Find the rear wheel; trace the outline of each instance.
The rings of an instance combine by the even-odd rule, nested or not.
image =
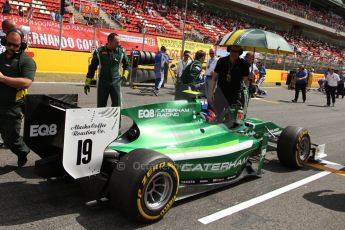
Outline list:
[[[179,177],[178,172],[171,159],[159,153],[146,149],[137,149],[125,155],[117,165],[113,172],[110,182],[109,188],[111,201],[115,206],[119,206],[129,217],[137,221],[144,222],[152,222],[161,219],[167,212],[173,204],[177,196],[179,184]]]
[[[298,169],[303,167],[303,163],[307,161],[310,154],[311,147],[311,143],[309,133],[305,128],[298,127],[288,126],[282,132],[279,138],[277,147],[277,151],[278,157],[281,163],[289,168]]]

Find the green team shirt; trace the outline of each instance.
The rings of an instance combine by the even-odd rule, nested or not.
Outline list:
[[[35,76],[36,70],[36,64],[34,60],[25,53],[21,53],[20,55],[16,55],[12,58],[6,60],[5,53],[1,53],[0,56],[0,72],[4,75],[8,77],[18,78],[22,78],[22,77],[31,79],[33,81]],[[16,96],[17,92],[22,89],[17,89],[6,85],[0,82],[0,107],[15,105],[16,101]]]
[[[98,65],[100,69],[99,76],[100,79],[105,80],[112,81],[112,80],[120,78],[121,74],[120,73],[120,64],[123,63],[123,70],[128,69],[129,65],[129,60],[124,50],[121,46],[117,47],[112,51],[106,48],[106,46],[102,46],[95,50],[90,64],[88,69],[87,78],[93,78]]]
[[[187,66],[183,72],[181,76],[181,79],[184,84],[188,84],[195,83],[197,79],[200,75],[202,70],[202,64],[199,60],[195,60]]]

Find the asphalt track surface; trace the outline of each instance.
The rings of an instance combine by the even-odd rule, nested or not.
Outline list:
[[[177,202],[162,220],[156,223],[145,225],[133,223],[123,216],[120,211],[107,202],[89,206],[85,205],[82,191],[78,183],[67,183],[61,180],[47,180],[37,177],[33,172],[34,161],[38,159],[37,155],[31,152],[27,165],[20,169],[16,167],[16,157],[6,149],[0,149],[0,229],[266,229],[343,229],[345,224],[345,177],[334,173],[327,175],[277,196],[208,224],[203,224],[198,220],[214,213],[242,203],[322,172],[312,167],[306,167],[302,170],[295,171],[282,167],[274,153],[268,153],[262,178],[246,180],[222,189]],[[283,88],[268,88],[268,97],[261,99],[255,99],[250,102],[249,115],[278,123],[284,126],[291,125],[306,127],[310,131],[312,141],[319,144],[326,143],[326,160],[340,164],[345,166],[345,99],[338,99],[335,107],[325,108],[326,96],[314,90],[308,93],[306,103],[291,103],[294,92]],[[47,84],[35,83],[30,90],[31,94],[54,93],[79,93],[80,107],[94,107],[96,99],[96,89],[92,87],[90,95],[84,96],[82,85],[68,84]],[[158,97],[139,94],[139,89],[123,88],[124,107],[169,100],[172,100],[173,89],[163,89]]]

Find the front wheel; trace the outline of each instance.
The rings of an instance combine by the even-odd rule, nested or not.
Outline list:
[[[289,126],[284,129],[279,137],[277,148],[277,154],[279,159],[282,164],[290,168],[297,169],[302,168],[305,161],[307,161],[310,154],[311,146],[310,136],[308,131],[305,128]]]
[[[140,222],[153,222],[162,218],[172,206],[177,197],[179,185],[179,177],[178,172],[171,159],[161,154],[151,150],[145,149],[137,149],[127,154],[118,162],[117,166],[114,170],[110,181],[110,185],[109,189],[110,193],[110,199],[114,206],[118,206],[131,218]]]

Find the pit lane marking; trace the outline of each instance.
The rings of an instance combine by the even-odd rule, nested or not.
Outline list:
[[[319,179],[332,173],[335,173],[339,175],[345,176],[345,171],[345,166],[333,162],[322,160],[318,164],[312,163],[307,163],[309,166],[324,170],[326,171],[321,172],[291,184],[270,192],[249,200],[236,205],[217,212],[208,216],[198,219],[198,221],[204,224],[208,224],[226,217],[255,205],[263,202],[287,192],[302,186],[306,184]]]
[[[339,164],[333,162],[329,162],[329,161],[324,160],[319,163],[313,163],[309,162],[305,163],[307,165],[313,168],[319,169],[321,170],[330,172],[338,175],[345,176],[345,166],[343,166]]]
[[[217,212],[208,216],[198,219],[198,221],[206,225],[226,217],[243,210],[273,198],[287,192],[297,188],[311,182],[319,179],[332,173],[331,172],[325,171],[324,171],[314,175],[293,183],[291,184],[270,192],[249,200],[236,205]]]

